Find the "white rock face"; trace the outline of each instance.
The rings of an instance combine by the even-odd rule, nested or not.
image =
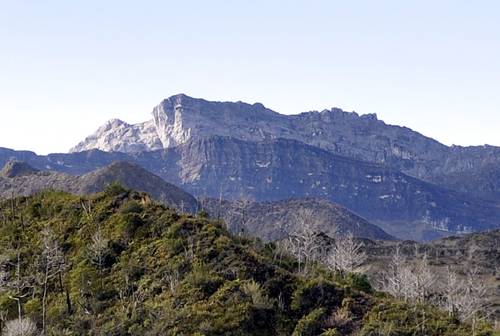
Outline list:
[[[92,135],[88,137],[69,151],[76,152],[94,149],[99,149],[105,151],[117,151],[129,153],[154,150],[173,147],[186,142],[194,137],[202,138],[214,135],[225,136],[230,136],[238,139],[256,141],[279,137],[299,139],[292,128],[290,120],[285,116],[265,108],[262,104],[254,104],[219,102],[210,102],[205,100],[192,98],[181,94],[166,99],[153,109],[152,120],[137,124],[131,125],[117,119],[110,120]]]
[[[74,152],[95,149],[132,153],[169,148],[184,144],[191,140],[205,139],[214,136],[229,137],[246,141],[260,141],[280,138],[296,140],[338,154],[359,160],[387,164],[401,168],[406,172],[415,176],[425,176],[436,171],[440,161],[450,153],[448,147],[407,128],[389,125],[377,119],[376,114],[360,115],[354,112],[345,112],[336,108],[328,110],[308,112],[295,115],[283,115],[266,108],[261,103],[249,104],[241,102],[214,102],[193,98],[180,94],[164,100],[152,110],[152,119],[143,123],[132,125],[116,119],[109,121],[92,135],[70,150]]]
[[[152,120],[142,123],[131,125],[119,119],[111,119],[102,126],[92,135],[88,137],[70,150],[72,152],[77,152],[94,149],[111,152],[115,151],[124,152],[132,152],[149,151],[163,148],[162,144],[156,133],[156,128]]]

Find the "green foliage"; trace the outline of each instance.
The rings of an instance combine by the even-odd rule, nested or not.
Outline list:
[[[105,195],[111,197],[118,196],[127,192],[127,188],[126,190],[119,182],[113,182],[106,187],[104,193]]]
[[[356,290],[361,291],[367,293],[372,293],[373,291],[372,287],[368,279],[367,275],[364,274],[350,273],[345,277],[345,281],[347,285]]]
[[[299,287],[297,289],[293,294],[292,308],[300,313],[303,313],[320,307],[324,307],[329,311],[336,307],[338,307],[342,301],[343,294],[337,286],[331,281],[320,279],[314,279],[307,281]]]
[[[330,328],[324,331],[324,332],[319,335],[321,336],[341,336],[341,334],[334,328]]]
[[[426,335],[459,336],[468,336],[472,335],[470,327],[459,323],[459,321],[446,314],[426,305],[420,305],[412,306],[401,302],[385,301],[375,306],[366,316],[360,336],[403,336]],[[483,325],[476,329],[475,336],[487,336],[492,335],[491,329],[487,326]]]
[[[258,309],[268,309],[272,308],[272,303],[269,299],[264,293],[260,285],[252,279],[242,285],[243,292],[251,297],[253,305]]]
[[[66,266],[60,275],[50,279],[47,288],[47,335],[321,335],[329,336],[359,333],[363,335],[418,335],[416,327],[423,317],[428,321],[426,335],[470,335],[470,326],[464,325],[429,307],[415,308],[373,295],[367,279],[358,275],[348,275],[338,280],[327,270],[314,266],[309,274],[296,274],[296,261],[287,257],[276,259],[275,244],[265,244],[257,240],[232,236],[217,222],[212,222],[205,216],[182,215],[151,201],[145,194],[129,191],[113,183],[104,192],[84,198],[60,192],[46,191],[34,196],[0,202],[0,256],[1,270],[7,270],[9,279],[16,276],[15,267],[19,256],[20,276],[26,284],[19,293],[23,314],[35,321],[40,330],[42,322],[42,270],[38,267],[43,247],[41,232],[47,228],[53,232],[63,254]],[[7,320],[15,319],[18,313],[13,288],[0,293],[0,311]],[[487,327],[481,326],[478,335],[487,335]]]
[[[320,329],[322,324],[322,320],[325,314],[325,308],[316,308],[298,321],[296,326],[291,336],[310,336],[317,335]]]

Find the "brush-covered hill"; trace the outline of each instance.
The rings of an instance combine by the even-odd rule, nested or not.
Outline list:
[[[166,182],[160,177],[133,163],[124,161],[115,161],[103,167],[82,175],[72,175],[65,173],[48,170],[39,170],[34,168],[26,162],[14,160],[9,160],[0,172],[0,198],[16,196],[27,196],[46,189],[52,189],[84,195],[102,191],[109,185],[116,182],[128,188],[146,192],[158,201],[186,212],[195,213],[198,208],[198,201],[193,196],[172,184]]]
[[[307,273],[298,273],[296,261],[280,254],[275,245],[230,235],[220,223],[210,221],[203,216],[180,215],[173,210],[155,202],[146,194],[126,190],[113,184],[104,192],[85,197],[60,192],[48,191],[32,196],[6,200],[0,203],[1,290],[0,295],[1,326],[5,331],[21,313],[24,322],[29,319],[35,323],[38,330],[45,329],[45,335],[332,335],[358,335],[363,336],[392,335],[471,336],[470,327],[429,306],[411,306],[372,291],[364,278],[357,276],[336,277],[321,267],[312,265]],[[487,326],[481,326],[475,335],[493,335]]]
[[[304,220],[312,223],[315,230],[330,235],[352,233],[355,237],[379,240],[392,240],[396,239],[377,226],[336,203],[325,200],[312,198],[292,199],[271,202],[261,202],[249,201],[248,204],[243,204],[242,200],[231,201],[208,198],[201,200],[203,208],[215,218],[221,218],[226,223],[230,223],[230,232],[236,232],[243,231],[249,235],[258,237],[266,241],[274,241],[283,239],[293,232],[299,231]]]

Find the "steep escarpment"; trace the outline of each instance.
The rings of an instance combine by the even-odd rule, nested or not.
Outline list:
[[[49,166],[54,170],[80,174],[106,165],[116,160],[125,160],[134,162],[172,183],[199,197],[218,197],[222,194],[224,199],[236,199],[244,195],[252,197],[258,201],[272,201],[293,198],[313,197],[333,201],[351,210],[383,228],[386,232],[400,238],[431,239],[444,235],[489,229],[500,226],[500,209],[494,202],[468,196],[409,176],[389,167],[347,158],[299,141],[280,139],[257,142],[251,142],[225,137],[213,137],[190,141],[185,144],[164,150],[152,151],[130,154],[115,152],[111,153],[94,151],[65,154],[53,154],[45,157],[36,155],[28,158],[35,168]],[[15,152],[5,151],[5,156],[15,156]],[[27,156],[22,152],[19,156]]]
[[[116,119],[109,122],[71,150],[74,152],[95,149],[133,153],[175,147],[191,141],[216,136],[226,136],[245,141],[267,141],[279,138],[295,140],[353,159],[386,165],[418,178],[479,196],[498,200],[499,187],[491,175],[491,169],[498,175],[500,163],[500,148],[491,146],[463,147],[449,147],[408,128],[389,125],[378,119],[375,114],[359,115],[354,112],[346,112],[336,108],[320,111],[307,112],[295,115],[283,115],[266,108],[261,103],[249,104],[241,102],[213,102],[180,94],[166,99],[153,109],[151,120],[132,126]],[[472,182],[464,185],[456,182],[456,175],[462,176]]]

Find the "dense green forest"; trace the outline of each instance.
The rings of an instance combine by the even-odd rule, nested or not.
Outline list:
[[[458,319],[431,306],[407,303],[373,291],[365,276],[350,274],[335,274],[318,265],[311,265],[305,273],[296,260],[283,253],[275,243],[266,244],[257,239],[230,235],[222,223],[208,219],[204,213],[194,216],[179,213],[151,200],[148,195],[124,189],[113,184],[104,192],[87,197],[82,197],[60,192],[47,191],[33,196],[5,200],[0,203],[0,326],[3,335],[281,335],[443,335],[451,336],[494,335],[489,325],[480,323],[473,332],[470,325],[460,323]]]

